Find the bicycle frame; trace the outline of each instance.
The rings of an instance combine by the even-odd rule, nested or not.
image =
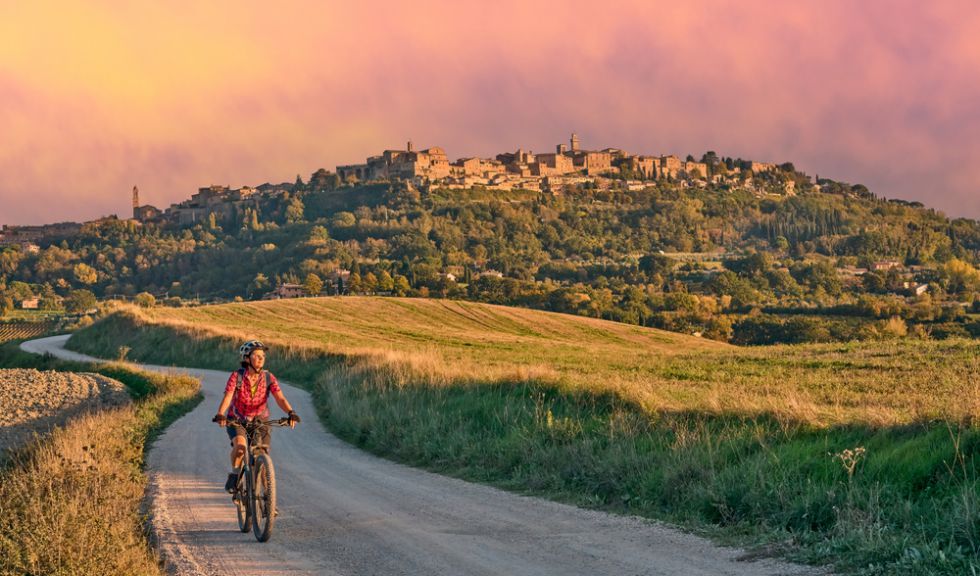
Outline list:
[[[249,420],[229,419],[226,425],[241,428],[245,431],[244,435],[246,442],[246,454],[250,465],[254,459],[254,451],[258,449],[266,449],[269,447],[259,444],[253,446],[251,435],[257,433],[264,427],[284,427],[289,426],[289,417],[272,420]],[[242,462],[244,467],[245,461]]]
[[[264,463],[262,468],[268,468],[271,475],[271,482],[262,484],[267,488],[274,485],[274,469],[268,450],[268,446],[258,443],[258,436],[253,443],[253,435],[259,433],[263,428],[272,426],[281,427],[290,425],[289,417],[276,420],[259,420],[245,421],[236,419],[228,421],[228,425],[240,428],[244,431],[246,453],[242,461],[241,470],[233,497],[238,513],[239,528],[243,532],[247,532],[254,526],[256,539],[263,543],[270,538],[275,512],[275,502],[274,487],[268,492],[263,500],[264,504],[260,509],[259,497],[256,493],[256,459],[261,456]],[[264,511],[264,525],[260,531],[258,515],[260,510]]]

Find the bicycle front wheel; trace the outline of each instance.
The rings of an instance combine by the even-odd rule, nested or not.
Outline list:
[[[254,526],[256,539],[261,542],[267,542],[271,536],[274,524],[276,512],[276,492],[274,467],[271,458],[268,454],[261,454],[255,459],[254,470],[252,518]]]
[[[250,531],[253,523],[252,514],[253,509],[252,504],[249,475],[247,473],[241,475],[237,484],[234,496],[234,502],[236,506],[238,524],[241,532],[246,533]]]

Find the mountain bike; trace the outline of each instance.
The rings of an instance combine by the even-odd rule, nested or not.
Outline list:
[[[246,456],[243,460],[241,468],[232,498],[237,510],[238,525],[241,532],[246,533],[254,528],[254,535],[259,542],[267,542],[271,536],[276,516],[276,490],[274,465],[266,445],[260,443],[260,437],[258,433],[263,427],[274,426],[280,427],[289,426],[289,417],[276,420],[255,420],[249,421],[229,420],[228,425],[244,429],[246,441]]]

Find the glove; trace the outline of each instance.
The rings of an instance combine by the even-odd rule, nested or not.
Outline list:
[[[221,414],[217,414],[213,417],[212,422],[218,423],[222,427],[226,426],[227,422],[227,418],[225,415]]]
[[[288,417],[291,424],[294,423],[300,423],[301,419],[298,414],[294,411],[289,411],[288,413]]]

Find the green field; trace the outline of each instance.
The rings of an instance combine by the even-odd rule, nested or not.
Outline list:
[[[244,338],[257,337],[273,345],[270,369],[313,391],[323,423],[349,441],[391,458],[466,478],[590,506],[664,519],[766,552],[818,563],[834,562],[841,574],[969,574],[980,567],[980,504],[975,453],[980,441],[974,418],[980,411],[980,366],[974,341],[867,343],[742,349],[693,337],[585,318],[465,302],[385,298],[326,298],[122,312],[78,334],[71,347],[114,357],[125,351],[129,358],[228,369],[235,365],[234,351]]]

